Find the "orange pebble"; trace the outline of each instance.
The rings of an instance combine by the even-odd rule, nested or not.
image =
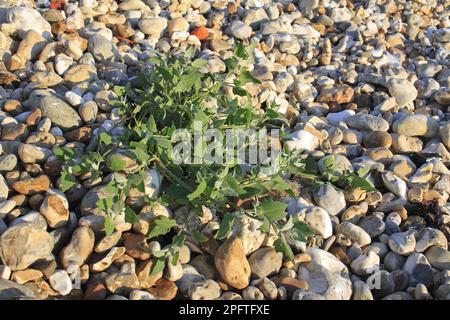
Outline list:
[[[209,36],[209,32],[207,28],[202,26],[200,26],[192,31],[191,34],[195,36],[200,40],[204,40]]]

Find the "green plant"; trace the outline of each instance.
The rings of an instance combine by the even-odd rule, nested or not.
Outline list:
[[[222,222],[214,237],[219,240],[227,238],[232,230],[236,216],[247,215],[262,222],[261,232],[277,234],[276,250],[283,252],[288,259],[293,260],[294,255],[286,240],[287,233],[292,239],[303,241],[313,234],[307,225],[287,217],[286,204],[278,199],[283,195],[296,196],[292,183],[284,178],[292,175],[311,187],[329,180],[340,188],[356,187],[367,189],[374,188],[364,177],[368,172],[346,173],[339,177],[333,176],[332,163],[327,163],[328,171],[321,175],[315,161],[311,156],[302,158],[298,152],[283,150],[278,170],[270,175],[262,174],[262,166],[255,166],[245,173],[239,163],[225,164],[178,164],[173,161],[173,134],[176,129],[192,129],[195,121],[199,121],[203,128],[229,129],[250,128],[258,129],[269,128],[283,128],[284,116],[276,111],[276,106],[270,106],[261,112],[254,109],[251,97],[244,87],[247,83],[260,83],[248,70],[242,67],[244,61],[252,62],[255,43],[245,47],[239,43],[234,50],[234,57],[226,60],[227,74],[223,76],[207,72],[205,68],[207,60],[200,58],[194,60],[195,50],[191,47],[182,57],[156,55],[152,59],[152,72],[139,75],[139,85],[133,88],[130,83],[123,87],[116,87],[115,91],[119,98],[113,105],[119,108],[125,132],[122,136],[112,136],[104,132],[100,133],[95,141],[96,149],[80,156],[70,148],[56,147],[53,152],[64,162],[61,178],[61,189],[66,191],[75,186],[82,175],[92,180],[114,173],[107,187],[112,197],[100,200],[96,206],[105,213],[105,232],[110,235],[114,230],[114,216],[124,213],[126,222],[133,223],[139,219],[133,209],[125,201],[133,189],[144,191],[146,170],[156,168],[165,178],[159,197],[148,197],[144,200],[149,204],[155,201],[188,206],[200,213],[202,206],[214,208],[221,218]],[[173,257],[172,263],[177,263],[177,249],[184,243],[185,235],[193,237],[199,243],[207,241],[209,236],[195,230],[191,232],[186,230],[173,219],[159,217],[153,221],[148,237],[153,238],[164,235],[172,230],[176,231],[172,244],[156,255],[155,273],[163,270],[167,257]],[[132,160],[136,164],[129,169],[123,155]],[[225,88],[231,88],[233,95],[225,93]],[[226,82],[231,76],[235,77],[232,82]]]

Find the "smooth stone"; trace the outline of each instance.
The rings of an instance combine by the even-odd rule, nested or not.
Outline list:
[[[197,282],[195,283],[189,288],[188,293],[189,298],[193,300],[213,300],[219,297],[220,297],[221,291],[221,290],[218,284],[213,280],[209,279],[201,282]]]
[[[355,111],[353,110],[344,110],[339,112],[333,113],[328,113],[326,117],[326,118],[331,125],[337,125],[341,122],[345,122],[348,118],[355,115]]]
[[[367,254],[363,254],[354,260],[352,262],[350,266],[353,273],[363,276],[364,275],[369,275],[379,270],[380,261],[380,257],[375,253],[373,251],[369,251]]]
[[[94,233],[91,228],[82,226],[83,227],[79,227],[73,232],[72,237],[68,245],[62,249],[60,253],[60,257],[62,265],[66,268],[73,265],[79,267],[84,264],[92,252],[94,247],[95,237]]]
[[[446,250],[448,249],[448,243],[446,238],[443,232],[437,229],[427,227],[420,230],[416,238],[416,242],[415,251],[418,252],[424,252],[428,248],[435,245],[440,247]]]
[[[52,274],[49,278],[49,282],[53,289],[63,296],[69,294],[72,290],[72,282],[68,274],[65,270],[57,270],[56,272]]]
[[[380,117],[375,116],[368,114],[358,114],[348,117],[344,122],[350,127],[358,130],[373,131],[380,131],[384,132],[388,131],[389,127],[389,123],[384,119]]]
[[[390,236],[388,244],[392,251],[400,255],[407,256],[414,252],[416,244],[416,238],[415,240],[416,231],[410,230],[408,231],[395,233]]]
[[[305,217],[305,223],[310,226],[313,231],[320,235],[325,239],[329,238],[333,233],[332,227],[332,223],[329,215],[326,210],[319,207],[311,207],[306,210]]]
[[[374,300],[372,293],[369,286],[363,281],[359,280],[353,283],[353,293],[352,300]]]
[[[0,174],[0,201],[7,200],[9,192],[9,189],[7,181],[4,178],[2,174]]]
[[[96,34],[89,38],[88,50],[94,57],[98,61],[114,61],[118,53],[118,50],[114,43],[110,41],[102,35]]]
[[[360,227],[356,225],[349,222],[342,222],[336,226],[336,233],[341,233],[344,235],[354,243],[360,247],[363,247],[371,243],[371,238],[369,234]]]
[[[34,30],[48,40],[52,39],[51,29],[51,25],[41,16],[40,12],[32,8],[18,6],[14,6],[9,9],[6,15],[6,22],[14,25],[19,34],[21,38],[24,38],[26,32],[30,30]]]
[[[337,191],[330,183],[326,183],[321,185],[317,191],[313,194],[316,204],[326,210],[329,214],[333,216],[337,215],[343,211],[346,207],[345,195],[341,191]]]
[[[71,130],[81,126],[81,119],[77,112],[65,102],[55,97],[51,96],[43,96],[40,101],[40,109],[41,107],[43,117],[47,117],[51,120],[54,125],[56,125],[65,131]]]
[[[292,139],[284,142],[290,150],[301,150],[312,151],[318,148],[320,142],[318,137],[308,131],[304,130],[299,130],[289,134],[288,137]]]
[[[367,280],[369,282],[369,286],[372,286],[372,293],[375,299],[380,299],[385,297],[395,291],[395,283],[393,277],[390,273],[385,270],[380,270],[369,277],[371,278]]]
[[[8,280],[0,278],[0,300],[15,300],[28,298],[33,299],[37,298],[37,293],[30,287],[26,285],[21,285],[13,281]]]
[[[227,239],[217,250],[215,258],[215,263],[218,273],[225,282],[236,289],[245,289],[249,284],[249,278],[251,273],[251,269],[248,261],[245,255],[242,241],[239,238]]]
[[[417,98],[418,92],[414,85],[409,81],[405,79],[390,79],[388,82],[388,90],[391,96],[395,98],[397,104],[400,108],[405,106],[411,103]]]
[[[386,171],[381,173],[383,183],[386,188],[397,196],[404,199],[407,199],[407,195],[408,189],[406,182],[404,181],[393,173],[389,171]]]
[[[282,253],[278,252],[272,247],[265,247],[257,250],[250,255],[248,259],[252,273],[260,278],[264,278],[279,272],[281,268],[282,264],[282,260],[283,256]]]
[[[143,33],[151,35],[158,35],[167,27],[168,23],[166,19],[165,18],[155,17],[156,18],[151,17],[150,18],[146,18],[140,19],[138,24],[139,28]]]
[[[382,234],[384,232],[385,228],[385,224],[383,220],[376,216],[372,215],[364,217],[359,221],[358,226],[365,230],[370,236],[371,238],[375,238]]]
[[[424,284],[426,287],[430,287],[433,283],[433,272],[432,268],[427,259],[426,256],[421,253],[412,253],[407,259],[402,269],[407,272],[409,276],[409,285],[414,286],[420,283]]]
[[[433,267],[439,270],[450,270],[450,253],[449,251],[437,246],[433,246],[427,250],[425,253],[425,256],[431,265]]]
[[[47,258],[53,249],[53,240],[49,233],[43,230],[39,229],[33,224],[22,224],[20,225],[11,227],[3,233],[0,239],[0,256],[3,264],[9,267],[13,271],[26,269],[37,260]]]
[[[349,273],[346,266],[332,254],[323,250],[315,248],[310,248],[306,251],[312,258],[311,262],[301,264],[298,269],[297,279],[306,281],[309,285],[309,290],[317,294],[322,295],[327,299],[336,300],[349,300],[352,294],[352,284],[349,277]]]
[[[399,134],[412,137],[416,136],[420,137],[431,138],[439,134],[439,123],[434,119],[422,114],[415,114],[406,116],[394,122],[393,127],[393,131]]]
[[[387,253],[385,257],[383,262],[385,267],[388,271],[401,270],[407,258],[392,251]]]
[[[230,28],[230,32],[233,37],[241,40],[246,39],[250,37],[252,32],[252,28],[241,21],[236,21],[231,24]]]

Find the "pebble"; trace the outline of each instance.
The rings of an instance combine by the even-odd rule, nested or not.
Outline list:
[[[248,261],[245,255],[242,241],[238,238],[234,238],[225,241],[217,250],[215,258],[215,265],[219,274],[224,281],[231,286],[237,289],[245,289],[249,284],[249,278],[251,273],[251,269]]]
[[[380,131],[384,132],[388,131],[389,127],[389,123],[384,119],[380,117],[375,116],[368,114],[357,114],[346,118],[345,123],[351,128],[359,130],[372,131]]]
[[[438,246],[432,246],[425,252],[425,256],[433,268],[435,268],[439,270],[450,270],[450,253],[449,251]]]
[[[61,250],[60,256],[62,264],[66,268],[73,265],[79,267],[84,264],[87,259],[92,252],[94,247],[95,236],[93,231],[88,227],[83,226],[78,228],[73,232],[72,237],[68,245]]]
[[[233,37],[237,39],[246,39],[250,37],[252,32],[252,28],[249,26],[240,21],[236,21],[232,23],[230,27],[230,31]]]
[[[396,102],[399,107],[404,107],[413,102],[416,98],[418,94],[417,90],[411,82],[405,79],[394,79],[396,78],[388,80],[388,90],[390,95],[395,98]]]
[[[379,268],[380,262],[380,258],[377,254],[372,251],[369,251],[368,254],[364,254],[353,260],[350,266],[353,273],[363,276],[364,275],[369,275],[378,270]]]
[[[0,256],[3,263],[13,271],[25,269],[38,260],[48,257],[53,249],[53,240],[49,233],[36,227],[34,224],[22,224],[8,228],[0,237]]]
[[[312,207],[306,211],[305,218],[306,224],[310,226],[314,231],[325,239],[329,238],[333,233],[332,227],[332,223],[329,214],[325,210],[319,207]]]
[[[429,138],[433,137],[437,135],[439,131],[439,124],[433,119],[424,115],[418,114],[416,115],[409,115],[402,118],[394,122],[393,129],[396,133],[412,137],[416,136]]]
[[[144,18],[139,20],[139,29],[144,33],[150,35],[158,35],[163,32],[163,30],[167,28],[168,23],[166,19],[164,18],[155,17],[152,17],[148,18]]]
[[[261,278],[267,277],[272,275],[278,273],[281,268],[282,264],[282,254],[276,251],[273,247],[265,247],[259,249],[254,252],[249,256],[248,260],[252,274],[253,274]]]
[[[347,237],[349,239],[355,244],[361,247],[365,246],[371,243],[371,238],[369,234],[360,227],[349,222],[342,222],[336,226],[336,231],[337,233],[341,233]]]
[[[374,300],[372,293],[369,286],[363,281],[359,280],[353,283],[353,294],[352,299],[355,300]]]
[[[188,293],[190,299],[195,300],[213,300],[219,297],[221,293],[221,290],[219,285],[214,281],[210,279],[201,282],[197,282],[191,285],[191,286]]]
[[[55,192],[55,194],[48,194],[45,198],[41,205],[39,210],[41,214],[45,217],[47,221],[49,226],[53,228],[58,228],[64,226],[68,222],[69,218],[69,205],[67,200],[64,196],[60,194]]]
[[[392,251],[400,255],[407,256],[414,252],[416,244],[416,235],[415,231],[411,230],[411,231],[400,232],[392,234],[389,239],[389,246]]]
[[[448,234],[450,182],[450,151],[448,45],[450,35],[442,4],[367,2],[362,7],[349,2],[308,0],[290,1],[164,1],[142,0],[104,1],[85,0],[58,7],[58,1],[7,1],[1,4],[0,52],[5,61],[0,74],[0,254],[0,299],[82,298],[95,300],[244,299],[314,300],[335,299],[373,300],[450,299]],[[54,146],[73,148],[77,157],[97,148],[95,138],[104,131],[116,137],[125,134],[116,102],[118,86],[137,85],[140,71],[150,72],[154,66],[150,59],[158,52],[182,55],[190,44],[196,47],[195,58],[206,60],[205,69],[223,78],[239,41],[246,49],[255,44],[254,54],[244,67],[262,83],[245,84],[255,110],[262,115],[272,105],[285,117],[282,146],[303,156],[313,156],[320,174],[328,174],[327,162],[333,159],[333,175],[340,177],[370,166],[367,176],[378,191],[334,187],[330,181],[315,188],[300,187],[292,199],[279,198],[287,203],[289,216],[307,224],[316,233],[304,242],[288,242],[294,251],[294,264],[275,249],[275,235],[261,232],[262,221],[248,217],[237,217],[227,240],[211,239],[203,244],[187,242],[179,250],[178,263],[172,266],[169,255],[165,268],[153,276],[154,256],[167,246],[171,237],[145,238],[157,215],[173,218],[188,231],[199,230],[209,237],[219,228],[223,214],[205,206],[201,214],[185,208],[174,210],[173,204],[155,206],[147,204],[147,198],[159,197],[164,177],[154,168],[145,172],[143,190],[134,189],[126,202],[138,215],[138,223],[126,223],[124,214],[116,216],[114,234],[105,237],[104,216],[96,202],[109,196],[106,186],[111,177],[91,179],[89,173],[77,176],[78,184],[64,193],[60,189],[61,161],[53,154]],[[140,165],[122,148],[113,151],[127,163],[124,173],[129,174]],[[420,216],[424,206],[436,202],[436,215]],[[78,267],[81,273],[81,290],[71,285]],[[230,100],[236,95],[229,90]],[[239,104],[247,97],[238,97]]]
[[[89,44],[88,49],[89,51],[97,61],[113,61],[118,53],[117,46],[116,48],[115,44],[103,36],[98,34],[94,34],[96,35],[91,36],[89,40]]]
[[[65,131],[77,128],[81,125],[81,119],[77,112],[71,107],[63,101],[55,97],[50,96],[46,96],[41,98],[40,107],[42,111],[42,115],[49,118],[52,122],[52,124],[56,125]]]
[[[390,271],[398,270],[402,268],[406,260],[407,259],[403,256],[392,251],[388,253],[387,254],[384,259],[384,265],[387,270]]]
[[[349,300],[352,294],[352,284],[349,277],[349,272],[346,266],[341,262],[332,254],[317,248],[310,248],[306,251],[312,258],[311,263],[302,264],[299,266],[298,273],[298,279],[303,280],[309,283],[309,290],[317,294],[323,295],[326,299],[339,300]]]
[[[322,208],[326,210],[329,214],[334,216],[342,212],[346,207],[346,203],[344,195],[341,191],[337,191],[331,184],[326,183],[319,187],[319,188],[314,194],[314,199],[317,205]]]
[[[49,278],[49,282],[53,289],[63,296],[69,294],[72,290],[72,282],[68,274],[65,270],[57,270],[56,272],[52,274]]]
[[[430,287],[433,282],[433,272],[432,268],[424,254],[418,253],[412,253],[407,259],[403,267],[403,270],[406,271],[409,276],[409,285],[414,286],[420,283],[424,284],[426,287]]]

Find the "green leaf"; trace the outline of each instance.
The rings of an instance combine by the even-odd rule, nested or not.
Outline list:
[[[242,70],[238,78],[242,86],[248,83],[253,83],[260,84],[261,82],[261,81],[254,77],[249,71],[245,70]]]
[[[114,203],[113,198],[108,197],[108,198],[101,199],[96,202],[96,204],[97,208],[101,210],[106,213],[111,209]]]
[[[242,59],[246,59],[247,57],[247,53],[244,46],[242,42],[238,42],[235,46],[234,53],[235,56]]]
[[[129,150],[132,152],[133,156],[134,159],[137,160],[142,163],[146,163],[147,161],[150,157],[145,151],[139,148],[134,148],[136,149]]]
[[[305,162],[305,172],[308,174],[315,174],[318,172],[318,168],[316,163],[313,157],[310,154],[306,157]]]
[[[233,87],[233,93],[239,96],[245,96],[247,95],[247,91],[240,87]]]
[[[262,232],[266,234],[269,234],[270,232],[270,228],[271,224],[269,220],[265,217],[263,219],[263,223],[259,229]]]
[[[106,132],[102,132],[101,134],[100,132],[100,142],[106,145],[110,145],[112,142],[112,137],[108,134]]]
[[[333,171],[334,167],[334,158],[331,156],[329,157],[324,158],[324,164],[328,171]]]
[[[191,201],[192,201],[197,198],[201,196],[204,191],[206,190],[207,186],[207,182],[204,180],[202,180],[195,190],[190,194],[186,197]]]
[[[176,235],[172,238],[172,244],[175,246],[180,247],[184,245],[186,237],[181,233],[180,233]]]
[[[165,195],[164,198],[170,198],[166,201],[171,202],[175,201],[180,204],[185,205],[189,204],[189,202],[187,199],[189,192],[183,187],[175,184],[171,184],[165,191]]]
[[[147,237],[149,238],[153,238],[162,235],[167,234],[171,229],[173,227],[177,224],[175,220],[174,219],[170,219],[164,216],[159,216],[153,221],[151,230],[149,232]]]
[[[230,174],[227,174],[223,180],[234,192],[235,194],[235,196],[241,196],[245,194],[246,192],[239,184],[235,178]]]
[[[61,189],[64,193],[65,192],[71,188],[76,185],[77,182],[76,177],[66,172],[62,172],[61,177]]]
[[[235,218],[235,216],[229,213],[225,214],[220,225],[219,229],[214,238],[218,240],[222,240],[228,237],[232,230]]]
[[[113,172],[122,171],[126,168],[126,162],[117,154],[112,154],[108,157],[107,164],[108,168]]]
[[[191,65],[196,68],[201,68],[207,65],[208,64],[208,60],[199,58],[199,59],[194,60]]]
[[[104,222],[105,232],[107,236],[111,235],[114,232],[115,228],[115,223],[112,217],[110,216],[106,216]]]
[[[164,270],[165,266],[165,257],[161,257],[157,259],[154,259],[154,264],[150,275],[153,276],[155,276]]]
[[[127,207],[125,209],[125,222],[133,224],[139,222],[139,218],[135,212],[131,208]]]
[[[287,243],[283,234],[280,234],[280,235],[276,241],[274,242],[275,250],[278,252],[282,252],[290,261],[294,262],[295,258],[292,250],[288,243]]]
[[[194,230],[192,231],[194,239],[198,242],[201,243],[208,241],[208,238],[204,235],[198,231],[196,230]]]
[[[185,92],[191,90],[200,80],[202,76],[203,75],[199,72],[189,72],[191,73],[184,74],[180,79],[176,86],[173,89],[174,92],[179,93]]]
[[[258,205],[256,209],[259,215],[262,216],[266,216],[269,220],[274,221],[278,221],[283,219],[286,215],[287,204],[279,201],[274,201],[271,199],[269,199],[262,202]]]
[[[156,122],[153,116],[154,115],[150,115],[147,121],[146,125],[148,130],[152,133],[156,133],[158,131]]]
[[[73,159],[76,154],[76,153],[75,149],[66,147],[54,147],[52,151],[53,151],[54,155],[61,160],[67,161],[68,160]]]
[[[314,231],[306,224],[302,222],[298,221],[294,221],[292,229],[288,230],[293,239],[298,241],[305,242],[307,241],[307,237],[312,236],[314,235]]]
[[[367,180],[359,176],[354,175],[351,179],[351,186],[354,188],[359,188],[368,191],[372,191],[376,190],[372,184]]]
[[[116,95],[120,97],[121,96],[125,93],[125,88],[124,86],[120,86],[116,85],[117,86],[114,86],[113,90]]]
[[[179,251],[177,251],[173,254],[172,258],[172,261],[171,262],[173,266],[176,266],[179,258]]]
[[[247,45],[245,48],[247,58],[247,62],[250,64],[254,64],[255,63],[254,54],[255,49],[258,43],[259,42],[255,39],[249,44],[251,45]]]
[[[367,167],[361,168],[357,170],[357,175],[360,177],[362,177],[369,173],[371,168],[368,165]]]

